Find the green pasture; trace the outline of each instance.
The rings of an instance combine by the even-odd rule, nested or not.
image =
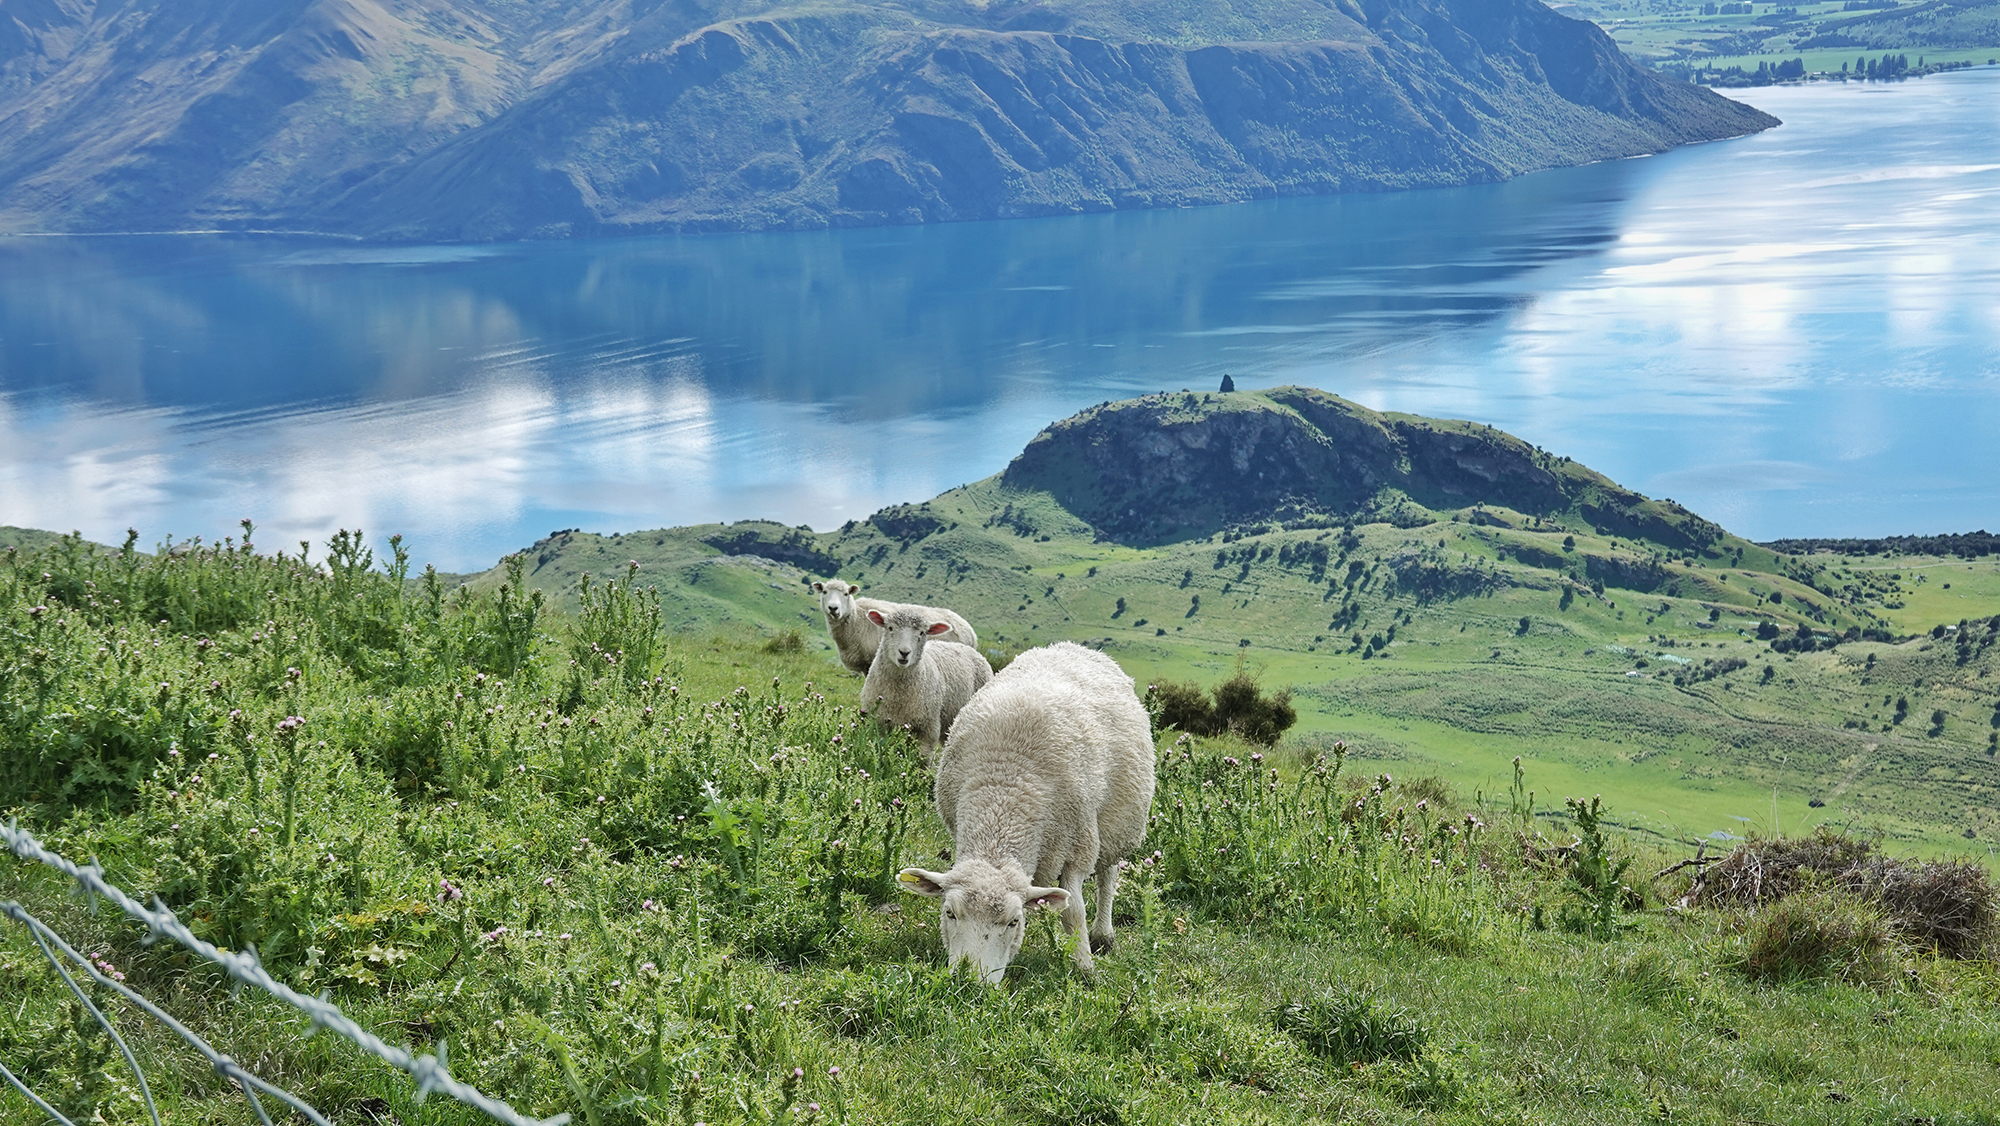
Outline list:
[[[1003,989],[984,988],[943,966],[932,905],[895,891],[894,870],[949,855],[914,743],[854,718],[854,680],[802,631],[796,577],[764,558],[684,555],[621,568],[653,534],[541,549],[460,590],[341,536],[320,560],[264,556],[237,544],[140,556],[69,544],[0,554],[0,806],[56,851],[101,860],[108,879],[142,898],[157,894],[208,941],[257,952],[274,973],[405,1048],[448,1055],[454,1075],[535,1115],[567,1113],[588,1126],[817,1123],[1993,1123],[2000,986],[1990,955],[1948,959],[1858,901],[1687,908],[1684,834],[1709,823],[1685,795],[1711,791],[1754,807],[1764,781],[1696,763],[1700,725],[1784,717],[1818,680],[1849,675],[1907,692],[1938,677],[1939,646],[1913,640],[1799,654],[1731,710],[1701,711],[1643,673],[1689,642],[1752,647],[1685,623],[1699,605],[1618,592],[1558,610],[1553,591],[1514,587],[1478,607],[1400,602],[1370,576],[1364,630],[1402,621],[1386,658],[1330,654],[1276,607],[1285,567],[1250,566],[1264,594],[1234,609],[1268,627],[1273,644],[1215,646],[1237,579],[1208,575],[1218,621],[1191,619],[1202,641],[1113,643],[1136,673],[1212,679],[1244,659],[1270,686],[1295,682],[1306,719],[1275,747],[1161,733],[1154,826],[1124,882],[1116,947],[1082,978],[1041,918]],[[73,896],[50,872],[0,863],[0,898],[16,900],[232,1057],[301,1094],[336,1123],[474,1124],[480,1116],[414,1085],[291,1012]],[[18,925],[0,927],[0,1062],[76,1120],[123,1126],[148,1120],[129,1074]],[[1031,635],[1124,629],[1112,587],[1067,589],[1057,576],[1188,566],[1192,556],[1044,540],[1017,535],[1028,572],[973,571],[992,604],[974,619]],[[244,1101],[168,1036],[93,989],[119,1019],[169,1123],[249,1123]],[[955,561],[857,544],[869,570],[965,574]],[[546,597],[527,582],[529,568],[596,572]],[[1606,653],[1601,635],[1639,640],[1652,629],[1654,660]],[[1436,530],[1362,528],[1350,553]],[[1624,788],[1603,810],[1562,801],[1610,779]],[[0,1090],[0,1122],[38,1120],[12,1089]],[[1765,831],[1807,829],[1787,794]],[[680,613],[712,615],[707,630],[662,631]],[[1803,569],[1759,588],[1811,590]],[[1060,551],[1102,559],[1071,572]]]
[[[532,580],[559,597],[585,571],[614,574],[636,558],[644,582],[658,582],[672,628],[795,631],[831,665],[831,646],[805,581],[836,573],[883,597],[954,606],[980,630],[984,647],[1000,656],[1053,639],[1100,645],[1138,678],[1217,683],[1243,662],[1270,686],[1293,688],[1300,734],[1348,738],[1356,761],[1393,770],[1397,761],[1421,763],[1470,795],[1508,776],[1515,755],[1545,771],[1543,800],[1599,794],[1637,828],[1681,840],[1828,824],[1881,834],[1901,850],[1989,858],[2000,829],[2000,764],[1994,742],[2000,663],[1986,629],[2000,610],[2000,568],[1991,560],[1781,555],[1731,537],[1705,553],[1679,553],[1491,507],[1435,514],[1429,523],[1259,529],[1142,549],[1098,539],[1045,494],[1009,491],[987,481],[949,492],[921,507],[939,526],[918,541],[895,540],[868,523],[822,536],[751,522],[600,537],[579,533],[531,548]],[[1810,652],[1776,652],[1759,628],[1791,637],[1801,625],[1825,632],[1866,629],[1877,637]],[[819,553],[790,563],[719,551],[710,540],[752,551]],[[1928,633],[1976,620],[1965,662],[1955,641]],[[1673,683],[1732,660],[1742,666],[1692,683]],[[473,582],[490,590],[498,571]]]

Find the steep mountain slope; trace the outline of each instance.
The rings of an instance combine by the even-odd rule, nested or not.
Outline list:
[[[46,0],[0,10],[0,225],[12,230],[307,229],[410,239],[489,238],[686,229],[809,227],[1001,217],[1483,181],[1768,128],[1775,119],[1702,90],[1664,81],[1627,61],[1598,29],[1528,0],[1250,0],[1226,4],[999,3],[773,4],[747,0],[570,0],[476,4],[468,0],[289,0],[160,6],[133,0]]]

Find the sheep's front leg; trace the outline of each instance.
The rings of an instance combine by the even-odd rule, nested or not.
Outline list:
[[[1063,874],[1060,885],[1068,895],[1061,913],[1061,920],[1068,936],[1075,963],[1079,970],[1088,973],[1095,971],[1091,951],[1091,945],[1086,936],[1086,912],[1083,896],[1084,871],[1077,869],[1067,869]]]
[[[1093,951],[1101,953],[1111,950],[1114,940],[1113,911],[1120,870],[1118,860],[1109,860],[1101,864],[1095,875],[1097,896],[1096,916],[1090,931],[1090,945]]]

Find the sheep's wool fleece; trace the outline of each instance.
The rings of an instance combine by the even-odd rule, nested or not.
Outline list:
[[[1014,860],[1039,884],[1056,885],[1065,870],[1088,872],[1135,849],[1145,835],[1154,787],[1155,760],[1149,720],[1130,679],[1112,658],[1073,643],[1063,642],[1021,653],[960,711],[938,764],[934,793],[941,818],[954,837],[960,859]]]

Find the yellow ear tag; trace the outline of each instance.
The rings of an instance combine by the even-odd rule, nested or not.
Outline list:
[[[905,872],[899,874],[899,881],[909,884],[916,884],[921,882],[919,877],[913,873]]]

